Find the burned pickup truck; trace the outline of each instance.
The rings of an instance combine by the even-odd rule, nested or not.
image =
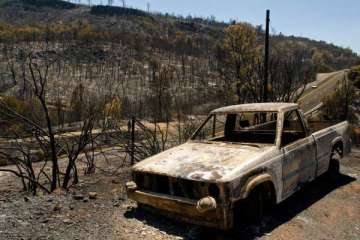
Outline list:
[[[223,229],[232,228],[236,218],[260,218],[265,209],[283,201],[306,184],[325,173],[335,177],[339,170],[339,160],[350,151],[349,125],[346,121],[338,123],[308,121],[296,103],[260,103],[229,106],[214,110],[187,143],[160,153],[136,164],[132,170],[133,181],[126,183],[128,197],[138,202],[138,205],[155,212],[196,224]]]

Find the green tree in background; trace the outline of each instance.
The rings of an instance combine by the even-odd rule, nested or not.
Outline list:
[[[253,69],[253,64],[259,56],[259,52],[256,46],[256,31],[250,24],[246,23],[238,23],[230,26],[226,28],[225,33],[225,37],[222,43],[219,47],[221,52],[223,52],[222,59],[226,65],[230,66],[229,70],[231,71],[232,84],[236,83],[235,84],[236,88],[236,93],[239,103],[243,102],[243,99],[241,98],[242,88],[245,82],[246,77]]]

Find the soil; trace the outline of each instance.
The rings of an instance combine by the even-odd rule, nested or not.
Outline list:
[[[342,173],[337,181],[331,181],[325,177],[321,177],[273,209],[258,226],[242,225],[228,232],[205,228],[179,222],[149,213],[138,209],[135,203],[127,199],[124,190],[124,184],[130,178],[129,167],[118,168],[123,162],[115,158],[110,161],[99,161],[97,166],[102,166],[93,175],[81,176],[81,183],[65,192],[59,190],[50,195],[41,194],[33,196],[21,191],[21,186],[17,179],[11,175],[0,172],[0,239],[73,239],[86,240],[99,239],[106,240],[129,239],[214,239],[218,240],[233,239],[266,239],[270,240],[281,239],[292,239],[296,240],[309,239],[317,240],[334,239],[360,240],[360,150],[354,149],[351,155],[343,159],[341,169]]]

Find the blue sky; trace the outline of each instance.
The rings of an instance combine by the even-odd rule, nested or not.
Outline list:
[[[271,26],[277,33],[281,32],[287,35],[293,35],[307,37],[318,40],[323,40],[341,46],[350,48],[360,55],[360,0],[220,0],[125,0],[127,6],[129,6],[145,10],[148,2],[152,11],[173,13],[176,15],[188,15],[204,17],[211,16],[215,16],[217,20],[227,21],[230,19],[234,19],[238,21],[245,21],[255,25],[263,24],[265,16],[266,9],[271,9]],[[115,5],[121,5],[123,1],[117,0],[113,0]],[[93,3],[101,1],[99,0],[92,0]],[[105,4],[108,0],[101,0]]]

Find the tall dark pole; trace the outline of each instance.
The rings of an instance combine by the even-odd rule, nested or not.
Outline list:
[[[263,101],[266,102],[268,101],[268,75],[269,57],[269,32],[270,14],[270,10],[267,10],[266,13],[266,26],[265,45],[265,50],[264,69],[264,78]]]
[[[131,122],[131,156],[130,154],[131,160],[131,165],[134,165],[135,161],[135,126],[136,122],[135,117],[132,117]]]

